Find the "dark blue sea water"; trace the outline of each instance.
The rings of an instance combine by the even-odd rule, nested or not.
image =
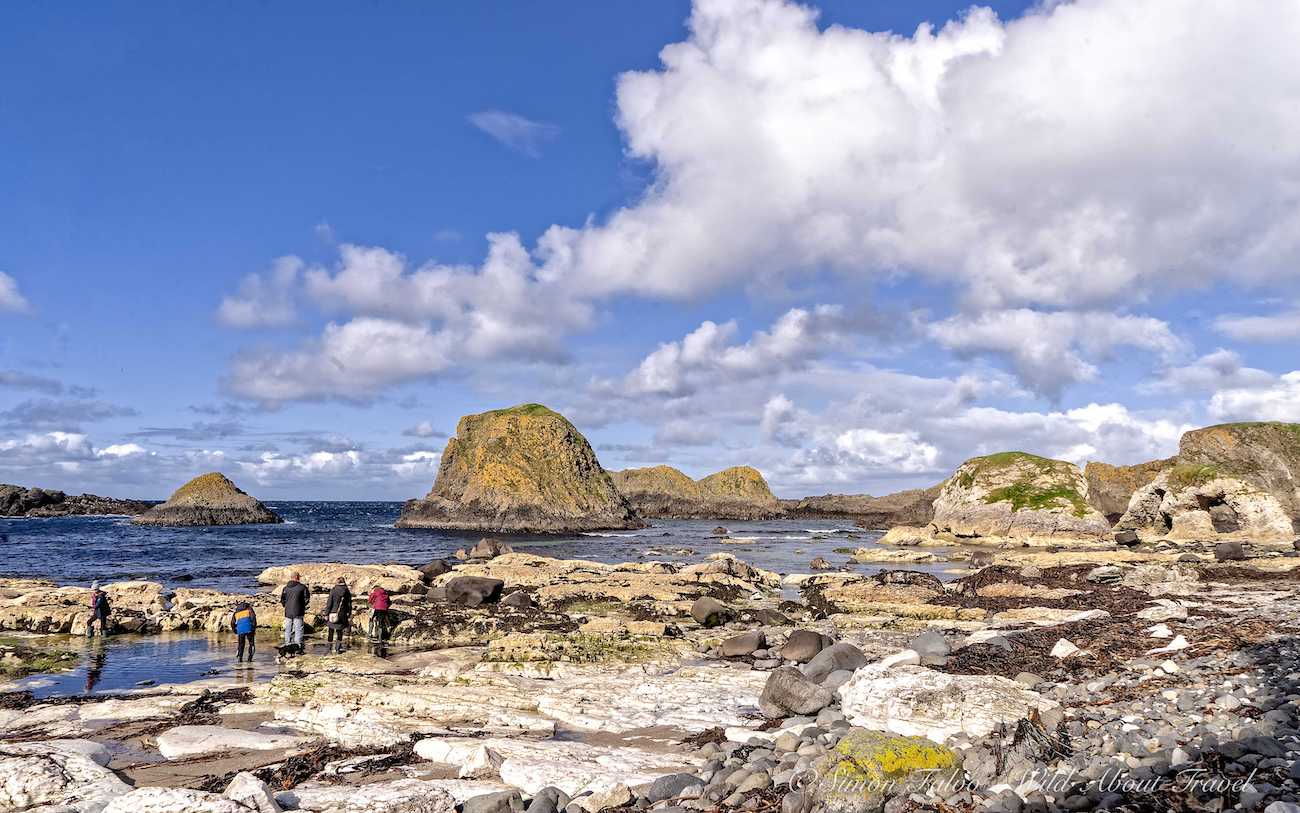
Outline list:
[[[166,528],[132,525],[126,517],[71,517],[40,519],[0,519],[0,533],[6,536],[0,575],[50,578],[65,584],[145,578],[173,586],[209,587],[233,592],[256,589],[256,575],[268,566],[314,561],[387,562],[420,565],[472,544],[484,534],[393,528],[402,504],[397,502],[276,502],[267,504],[286,520],[284,524],[193,528]],[[758,522],[660,521],[642,530],[549,537],[504,536],[516,550],[561,558],[582,558],[605,562],[648,560],[701,561],[711,552],[726,551],[757,566],[783,573],[808,572],[809,561],[819,555],[838,565],[849,559],[834,549],[871,545],[881,533],[854,528],[844,521],[784,520]],[[721,524],[738,543],[724,543],[710,533]],[[880,568],[864,564],[856,567],[866,573]],[[675,553],[686,547],[692,554]]]

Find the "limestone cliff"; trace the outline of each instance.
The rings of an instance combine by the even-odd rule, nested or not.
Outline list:
[[[281,519],[260,502],[240,489],[221,473],[213,472],[196,477],[175,491],[167,501],[151,508],[133,520],[134,524],[168,526],[208,526],[246,524],[279,523]]]
[[[134,515],[142,513],[156,503],[150,501],[108,498],[90,494],[68,495],[61,491],[5,484],[0,484],[0,517],[54,517],[78,515]]]
[[[842,495],[832,494],[808,497],[798,500],[782,500],[787,516],[813,518],[845,518],[853,521],[860,527],[872,529],[890,528],[899,525],[927,525],[933,517],[933,507],[943,483],[924,489],[911,489],[879,497],[868,495]]]
[[[547,533],[642,527],[643,523],[601,466],[588,442],[565,417],[540,404],[527,404],[463,417],[444,451],[433,490],[424,498],[406,502],[397,527],[457,529],[494,532]]]
[[[1088,483],[1088,499],[1090,504],[1105,516],[1112,523],[1118,521],[1126,511],[1133,494],[1156,479],[1161,472],[1175,463],[1174,457],[1128,466],[1118,466],[1092,461],[1086,463],[1084,475]]]
[[[1065,461],[1053,460],[1022,452],[1006,452],[967,460],[943,486],[934,504],[933,530],[959,537],[996,537],[1012,539],[1048,539],[1058,537],[1097,538],[1109,531],[1109,522],[1087,501],[1088,485],[1078,467]]]
[[[642,516],[658,518],[692,518],[749,520],[775,518],[784,512],[759,471],[747,466],[729,468],[696,481],[675,468],[662,465],[652,467],[611,472],[615,484]]]
[[[1221,424],[1184,433],[1177,458],[1157,478],[1134,494],[1116,528],[1136,530],[1144,536],[1203,539],[1230,537],[1246,539],[1288,541],[1300,530],[1300,424],[1275,422]]]

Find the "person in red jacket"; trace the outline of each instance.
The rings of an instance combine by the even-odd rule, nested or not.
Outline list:
[[[386,639],[388,628],[390,601],[388,593],[380,586],[376,586],[370,593],[368,599],[372,614],[372,627],[376,632],[378,640],[382,641]]]

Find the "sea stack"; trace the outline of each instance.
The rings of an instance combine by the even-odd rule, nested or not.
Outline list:
[[[1099,538],[1109,532],[1110,525],[1104,516],[1088,502],[1088,484],[1078,467],[1070,462],[1014,451],[974,458],[965,462],[944,485],[934,504],[932,528],[938,532],[960,538],[998,538],[1024,540],[1066,538]]]
[[[169,526],[208,526],[269,523],[279,523],[284,521],[260,502],[240,489],[220,472],[212,472],[195,478],[176,490],[166,502],[151,508],[133,520],[134,524]]]
[[[405,505],[396,527],[484,531],[499,533],[552,533],[637,528],[645,525],[602,467],[587,440],[566,418],[541,404],[525,404],[463,417],[458,423],[456,435],[446,445],[433,489],[424,499],[410,500]]]
[[[748,520],[767,519],[782,516],[783,509],[760,472],[749,466],[732,467],[695,481],[684,473],[670,466],[661,465],[652,467],[611,472],[615,484],[641,516],[647,517],[683,519],[695,518]]]
[[[1185,433],[1180,440],[1179,453],[1155,479],[1134,493],[1125,512],[1115,529],[1137,531],[1143,538],[1218,539],[1290,542],[1300,530],[1300,423],[1256,422],[1217,425]]]

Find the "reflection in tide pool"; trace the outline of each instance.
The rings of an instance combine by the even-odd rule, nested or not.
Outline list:
[[[274,676],[281,668],[276,662],[277,634],[269,631],[259,634],[258,651],[252,664],[235,661],[235,635],[218,634],[168,633],[150,636],[120,635],[88,640],[67,636],[50,636],[44,640],[57,647],[79,647],[81,654],[80,664],[74,669],[63,673],[35,675],[20,680],[6,687],[32,691],[36,697],[129,691],[157,685],[188,682],[215,677],[248,684]],[[308,654],[326,654],[326,643],[308,639]],[[354,647],[368,647],[363,637],[354,637],[351,642]]]

